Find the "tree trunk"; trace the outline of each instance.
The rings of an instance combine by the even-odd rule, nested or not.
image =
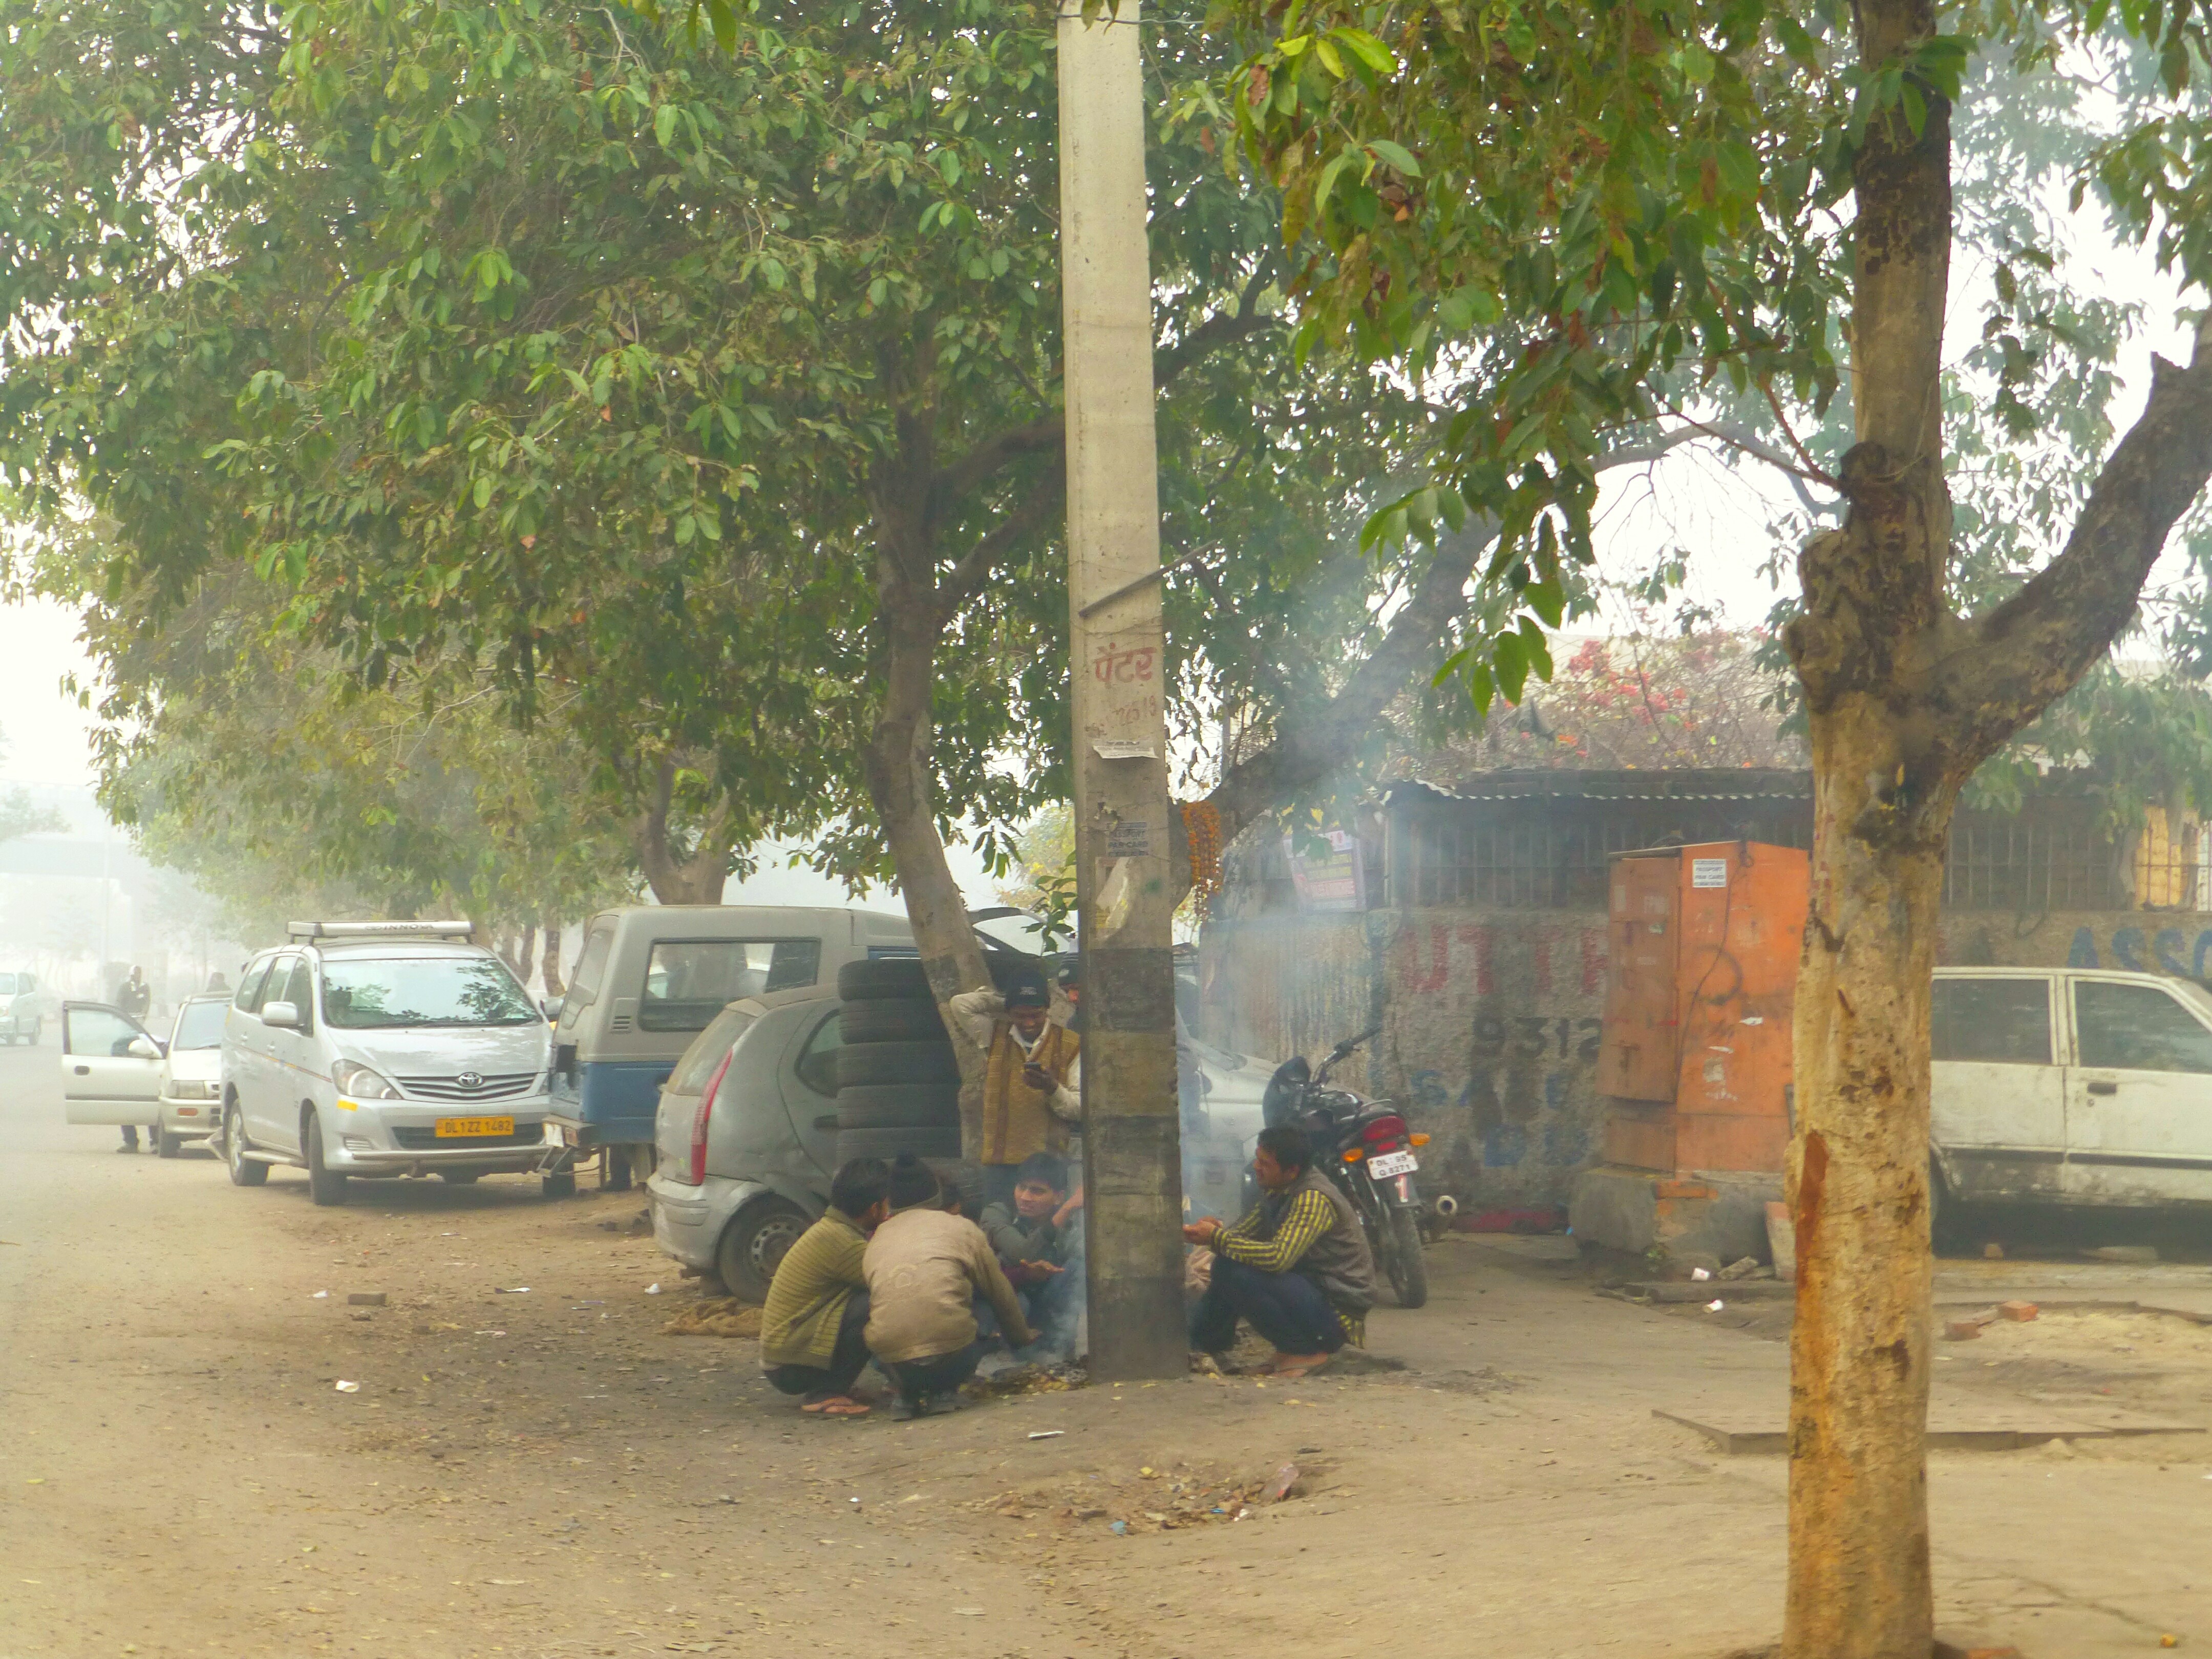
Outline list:
[[[548,913],[542,921],[544,939],[542,977],[548,998],[557,1000],[565,996],[566,985],[562,972],[562,940],[563,928],[561,918],[556,914]]]
[[[517,943],[515,968],[518,977],[526,988],[534,969],[536,948],[536,928],[533,923],[526,921],[520,927]]]
[[[926,973],[940,1008],[956,994],[991,984],[965,902],[951,872],[937,823],[929,755],[933,739],[933,701],[935,647],[939,627],[931,604],[884,583],[878,622],[882,641],[883,702],[861,753],[865,777],[898,876],[902,895]],[[964,1041],[952,1043],[963,1075],[961,1112],[963,1154],[972,1159],[980,1147],[981,1058]]]
[[[726,802],[719,803],[700,830],[697,840],[689,851],[683,850],[670,825],[677,762],[672,757],[663,758],[657,768],[652,796],[633,826],[633,841],[647,883],[661,904],[720,904],[726,883],[734,839],[726,827],[731,816]]]
[[[1796,996],[1795,1080],[1797,1123],[1788,1179],[1800,1263],[1791,1346],[1790,1577],[1784,1653],[1793,1659],[1918,1659],[1932,1651],[1932,1607],[1923,1440],[1929,1390],[1931,1266],[1928,1231],[1929,1022],[1945,841],[1956,789],[1947,781],[1904,814],[1886,795],[1902,769],[1909,773],[1893,714],[1872,699],[1856,698],[1812,718],[1816,830],[1811,910]]]

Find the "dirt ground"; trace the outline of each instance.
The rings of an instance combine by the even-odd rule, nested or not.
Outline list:
[[[806,1419],[760,1382],[753,1341],[661,1333],[697,1293],[633,1226],[641,1195],[592,1194],[549,1205],[523,1180],[364,1186],[344,1210],[314,1210],[296,1171],[234,1190],[213,1159],[116,1156],[112,1131],[64,1127],[53,1049],[0,1051],[0,1659],[143,1655],[535,1656],[959,1651],[988,1659],[1168,1659],[1244,1653],[1710,1656],[1771,1638],[1779,1621],[1784,1470],[1779,1458],[1723,1455],[1653,1411],[1691,1397],[1780,1413],[1785,1358],[1772,1332],[1597,1297],[1580,1270],[1462,1239],[1435,1248],[1430,1306],[1374,1316],[1370,1363],[1293,1385],[1213,1377],[1024,1395],[910,1425]],[[2212,1514],[2212,1442],[2169,1433],[2063,1452],[1937,1453],[1931,1462],[1943,1615],[2068,1659],[2212,1642],[2212,1580],[2200,1547]],[[2032,1404],[2039,1393],[2212,1424],[2212,1331],[2157,1316],[2070,1311],[1945,1348],[1939,1384]],[[1290,1465],[1297,1479],[1279,1504],[1261,1490]]]

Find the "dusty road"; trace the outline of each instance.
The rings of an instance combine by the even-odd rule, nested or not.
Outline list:
[[[1438,1248],[1430,1307],[1376,1316],[1370,1340],[1388,1367],[1286,1387],[1206,1379],[1024,1397],[909,1425],[804,1420],[760,1384],[750,1342],[662,1335],[659,1327],[692,1294],[630,1222],[635,1194],[544,1204],[523,1180],[363,1187],[347,1209],[314,1210],[296,1171],[235,1190],[212,1159],[116,1156],[112,1131],[63,1127],[54,1048],[0,1055],[0,1659],[151,1655],[520,1656],[920,1652],[943,1646],[989,1659],[1180,1658],[1277,1650],[1308,1655],[1705,1656],[1771,1635],[1778,1623],[1783,1516],[1779,1459],[1722,1455],[1650,1413],[1679,1395],[1773,1401],[1782,1378],[1780,1345],[1747,1331],[1600,1300],[1565,1273],[1462,1241]],[[1937,1571],[1945,1613],[2068,1659],[2156,1650],[2160,1634],[2212,1642],[2212,1583],[2200,1547],[2212,1514],[2212,1443],[2166,1435],[2081,1454],[1936,1455]],[[1947,1367],[1999,1388],[2212,1415],[2212,1340],[2053,1324],[2051,1338],[2012,1331]],[[1237,1522],[1238,1492],[1287,1462],[1300,1466],[1299,1495]],[[349,1307],[353,1291],[385,1293],[383,1309]]]

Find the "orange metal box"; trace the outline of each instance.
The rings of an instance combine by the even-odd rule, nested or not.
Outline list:
[[[1610,974],[1599,1062],[1599,1090],[1606,1098],[1605,1159],[1610,1163],[1655,1170],[1779,1171],[1789,1136],[1792,1002],[1808,902],[1808,858],[1802,850],[1739,841],[1616,854],[1609,884]]]

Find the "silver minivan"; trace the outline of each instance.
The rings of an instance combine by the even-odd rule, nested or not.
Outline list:
[[[835,986],[837,969],[850,960],[915,954],[911,928],[905,916],[853,908],[652,905],[605,911],[592,917],[556,1024],[555,1122],[566,1144],[581,1154],[599,1147],[651,1152],[658,1095],[685,1051],[727,1005],[750,997]],[[609,1164],[610,1185],[628,1185],[631,1160],[617,1155]]]
[[[1994,1201],[2113,1207],[2159,1208],[2212,1205],[2212,993],[2195,982],[2146,974],[2086,969],[1945,968],[1935,972],[1931,1033],[1931,1139],[1937,1205]]]
[[[432,1175],[461,1184],[493,1172],[538,1172],[549,1197],[574,1189],[563,1149],[546,1133],[551,1038],[543,1014],[495,953],[472,943],[469,923],[294,922],[291,944],[258,953],[248,963],[224,1022],[218,1144],[235,1185],[260,1186],[272,1164],[304,1167],[317,1205],[343,1204],[350,1180]]]

